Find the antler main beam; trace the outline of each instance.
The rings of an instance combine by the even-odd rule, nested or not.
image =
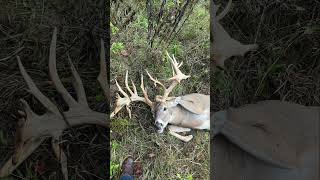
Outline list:
[[[19,68],[22,75],[27,84],[30,93],[32,93],[47,110],[46,114],[39,115],[32,111],[27,102],[22,99],[21,101],[25,110],[18,113],[22,116],[19,121],[15,137],[15,148],[13,156],[8,159],[0,170],[0,177],[5,177],[9,175],[30,155],[36,150],[47,137],[52,137],[52,147],[61,165],[62,172],[65,179],[68,179],[67,158],[59,144],[59,140],[61,137],[63,132],[70,127],[88,124],[98,125],[108,127],[108,123],[106,114],[94,111],[89,108],[84,89],[83,84],[79,75],[69,57],[68,58],[70,64],[72,75],[75,80],[73,84],[77,94],[77,100],[74,99],[68,92],[63,85],[58,75],[56,67],[56,52],[57,28],[54,29],[50,47],[49,64],[49,73],[55,87],[58,92],[69,106],[69,110],[65,112],[60,112],[56,105],[40,91],[26,71],[19,57],[17,57]],[[106,71],[105,54],[103,42],[101,39],[100,70],[100,74],[98,78],[104,92],[108,94],[107,76]]]

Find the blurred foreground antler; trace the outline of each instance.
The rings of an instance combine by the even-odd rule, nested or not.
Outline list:
[[[70,59],[69,59],[71,70],[74,80],[73,84],[77,94],[77,100],[74,99],[68,92],[63,85],[58,75],[56,67],[56,52],[57,30],[55,27],[53,34],[50,48],[49,65],[49,73],[55,88],[69,106],[69,111],[61,112],[55,104],[38,89],[33,81],[26,71],[19,58],[17,56],[20,71],[28,86],[29,90],[47,110],[46,114],[39,115],[32,111],[26,100],[20,99],[24,107],[24,111],[18,111],[22,118],[20,118],[16,132],[16,137],[14,154],[5,163],[0,170],[0,177],[4,177],[8,176],[30,155],[38,148],[43,141],[49,137],[52,137],[52,145],[54,152],[60,163],[64,179],[68,179],[67,158],[60,146],[59,142],[63,132],[67,129],[76,126],[87,124],[98,125],[108,127],[107,114],[94,111],[89,108],[84,88],[80,77]],[[100,69],[99,82],[106,95],[108,93],[104,43],[101,39]]]
[[[229,0],[229,1],[225,9],[218,15],[217,14],[218,8],[219,10],[220,5],[215,5],[214,1],[212,0],[211,3],[211,36],[213,37],[213,41],[211,46],[212,48],[211,52],[213,53],[213,59],[215,63],[219,66],[223,67],[224,65],[225,60],[233,56],[242,56],[249,51],[256,49],[258,46],[257,44],[253,44],[245,45],[238,41],[232,38],[231,37],[222,26],[219,22],[228,12],[230,9],[233,0]]]

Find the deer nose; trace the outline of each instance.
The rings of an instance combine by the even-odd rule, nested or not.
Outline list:
[[[161,128],[162,128],[163,124],[160,122],[156,121],[155,123],[156,127]]]

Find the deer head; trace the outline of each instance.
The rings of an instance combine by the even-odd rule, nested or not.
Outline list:
[[[181,97],[169,97],[169,95],[172,91],[182,80],[190,77],[190,75],[186,75],[181,72],[179,68],[181,67],[183,63],[178,63],[173,54],[171,58],[167,51],[166,54],[172,66],[173,72],[173,76],[167,80],[172,83],[167,87],[162,83],[156,79],[152,77],[146,69],[146,73],[153,82],[155,86],[159,85],[164,91],[163,95],[157,95],[153,103],[149,98],[147,92],[144,86],[143,75],[141,74],[141,87],[144,97],[140,97],[137,92],[136,85],[132,81],[133,92],[128,84],[128,70],[126,73],[125,82],[126,90],[130,93],[130,97],[126,92],[124,92],[116,80],[116,84],[119,90],[124,97],[122,97],[117,93],[117,97],[115,110],[111,114],[111,119],[115,115],[125,106],[131,119],[131,111],[129,107],[131,102],[137,101],[141,101],[147,104],[150,108],[153,115],[155,119],[155,124],[157,128],[159,133],[162,133],[165,128],[175,117],[177,111],[178,105],[181,101]]]

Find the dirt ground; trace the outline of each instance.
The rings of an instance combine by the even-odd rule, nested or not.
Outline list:
[[[104,99],[102,91],[96,79],[99,72],[99,53],[101,36],[108,43],[109,32],[107,27],[108,23],[104,6],[105,1],[33,1],[29,0],[21,1],[8,1],[0,0],[0,15],[0,131],[0,165],[13,153],[15,128],[17,121],[17,110],[22,108],[19,98],[24,98],[35,112],[40,114],[45,112],[44,108],[31,94],[26,91],[27,87],[19,71],[16,56],[19,55],[24,66],[41,91],[63,110],[67,110],[67,106],[49,81],[48,68],[49,47],[54,26],[58,27],[57,54],[57,65],[59,75],[67,89],[72,95],[76,94],[71,84],[71,73],[66,54],[69,54],[83,81],[89,103],[91,108],[101,112],[107,112],[107,105]],[[107,179],[109,157],[106,153],[109,149],[109,133],[106,128],[85,126],[77,129],[74,134],[66,130],[62,144],[68,159],[69,179]],[[59,164],[52,151],[50,139],[37,149],[12,175],[17,179],[63,179]]]

